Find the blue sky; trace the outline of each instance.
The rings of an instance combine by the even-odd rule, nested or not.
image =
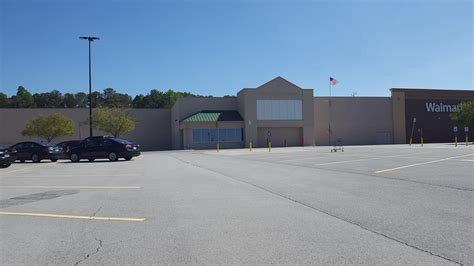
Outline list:
[[[109,87],[133,95],[146,93],[151,89],[189,91],[196,94],[217,96],[234,95],[243,87],[256,87],[280,75],[301,87],[315,89],[315,95],[328,95],[328,77],[332,76],[341,82],[333,91],[333,95],[348,96],[354,91],[359,96],[388,96],[390,87],[473,89],[473,71],[473,7],[471,1],[289,1],[109,1],[48,1],[2,0],[0,8],[1,48],[0,90],[9,95],[15,94],[18,86],[22,85],[34,93],[56,89],[62,92],[86,91],[88,87],[87,42],[77,38],[82,35],[95,35],[102,38],[93,44],[93,89],[100,90]]]

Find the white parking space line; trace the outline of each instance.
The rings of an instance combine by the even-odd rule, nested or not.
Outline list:
[[[450,157],[442,159],[431,161],[420,163],[412,164],[398,167],[387,169],[376,171],[374,172],[376,173],[380,173],[398,170],[412,167],[429,164],[445,161],[454,159],[459,158],[461,158],[469,156],[473,156],[474,154],[469,154],[467,155],[466,155]]]
[[[350,157],[362,157],[364,158],[360,158],[354,159],[355,161],[371,159],[383,157],[385,156],[376,156],[379,155],[386,154],[386,152],[382,153],[378,152],[369,154],[364,154],[348,152],[344,152],[346,153],[341,153],[337,154],[337,156]],[[287,159],[276,161],[279,162],[287,162],[300,161],[304,161],[314,159],[318,159],[324,156],[328,158],[330,157],[328,156],[336,156],[336,153],[332,153],[328,152],[329,153],[319,153],[310,157],[299,158]],[[397,156],[407,156],[419,154],[421,153],[413,153],[411,154],[403,154],[390,156],[390,157]],[[354,160],[348,160],[346,161],[340,161],[330,162],[329,164],[345,162],[350,162]],[[422,152],[421,154],[430,153],[428,152]],[[325,162],[323,165],[326,164]]]
[[[0,186],[0,189],[139,189],[142,187],[138,186],[53,186],[41,185],[21,186],[17,186],[11,185],[13,186],[4,185],[6,186]]]
[[[410,156],[418,154],[423,154],[432,153],[430,152],[419,152],[421,153],[403,154],[399,155],[383,156],[373,157],[358,159],[342,161],[337,161],[325,163],[315,164],[315,166],[319,166],[336,164],[361,161],[369,160],[373,160],[389,158],[394,158],[399,157]]]

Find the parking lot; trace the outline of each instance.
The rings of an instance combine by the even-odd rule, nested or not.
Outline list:
[[[471,146],[440,144],[430,144],[422,147],[418,144],[411,147],[403,145],[345,147],[345,151],[331,152],[329,147],[303,147],[247,150],[145,152],[131,161],[103,161],[72,163],[68,161],[14,164],[10,168],[0,170],[0,212],[1,264],[144,264],[159,263],[228,264],[232,263],[369,264],[474,264],[473,224],[474,154]]]

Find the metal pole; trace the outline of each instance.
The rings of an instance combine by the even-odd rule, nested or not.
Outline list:
[[[220,148],[220,135],[218,123],[216,120],[217,137],[217,152],[219,152]]]
[[[329,141],[329,147],[331,144],[331,83],[329,80],[329,91],[328,108],[328,125]]]
[[[414,130],[415,125],[416,121],[416,118],[414,118],[413,121],[411,133],[410,138],[409,144],[410,146],[412,145]]]
[[[100,40],[100,38],[99,37],[89,36],[82,36],[78,38],[80,39],[89,41],[88,42],[88,46],[89,66],[89,132],[91,137],[93,135],[92,122],[92,91],[91,72],[91,42],[93,42],[95,40]]]
[[[90,133],[90,137],[94,136],[93,135],[92,122],[92,98],[91,79],[91,41],[93,40],[89,39],[88,41],[89,47],[89,121]]]
[[[421,128],[420,134],[421,132],[420,136],[421,134],[421,145],[423,148],[423,142],[424,144],[423,137],[423,129]]]

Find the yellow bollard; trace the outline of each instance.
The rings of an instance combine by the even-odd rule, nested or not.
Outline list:
[[[252,142],[250,142],[249,145],[249,151],[252,152]]]
[[[409,145],[410,147],[412,144],[412,138],[410,138]]]
[[[271,142],[268,143],[269,151],[270,153],[271,151],[271,146],[272,148]]]
[[[457,141],[457,136],[455,136],[455,144],[456,148],[458,144]]]
[[[220,146],[218,142],[217,144],[217,152],[219,152],[220,148]]]

